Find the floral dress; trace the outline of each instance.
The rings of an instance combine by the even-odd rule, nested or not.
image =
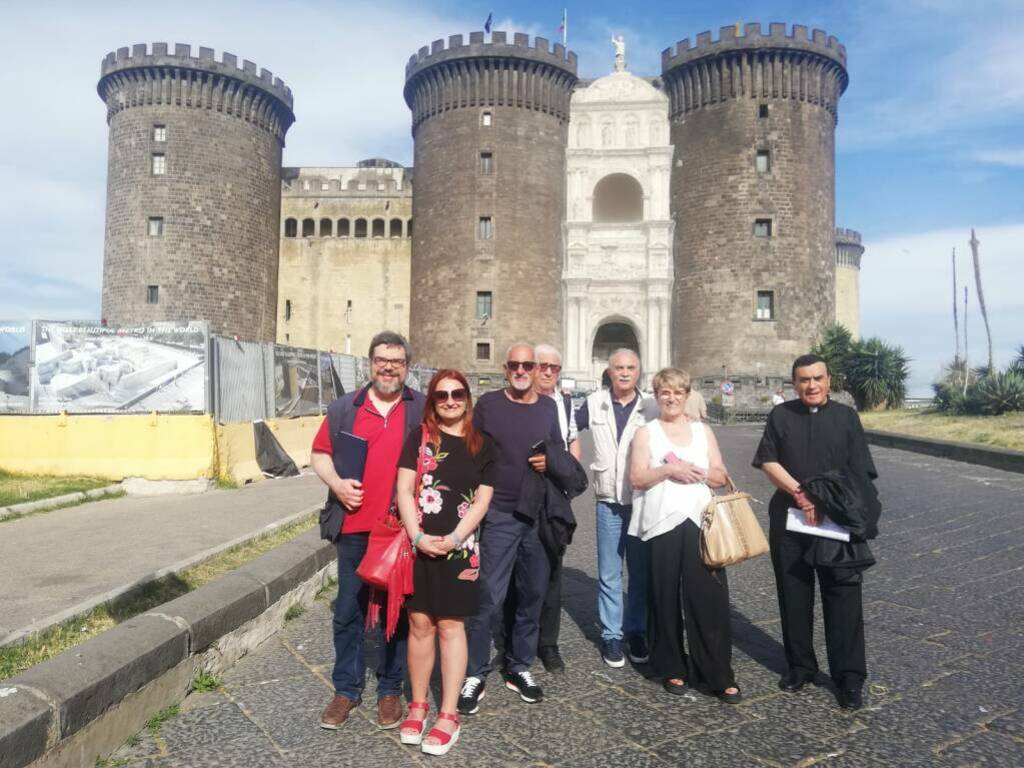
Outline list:
[[[440,450],[430,445],[425,446],[423,473],[420,484],[416,491],[421,530],[427,535],[438,536],[450,534],[468,511],[479,485],[494,485],[494,448],[487,436],[477,456],[470,456],[463,438],[442,433]],[[417,551],[414,566],[414,593],[405,603],[409,609],[437,616],[468,617],[477,614],[479,605],[479,547],[474,534],[465,541],[462,549],[452,551],[445,557],[433,557]],[[416,471],[422,432],[417,428],[407,437],[399,461],[399,467]]]

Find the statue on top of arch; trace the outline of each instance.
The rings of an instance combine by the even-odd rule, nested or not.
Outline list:
[[[625,59],[625,42],[622,35],[621,35],[611,37],[611,41],[615,48],[615,57],[614,72],[622,72],[626,70]]]

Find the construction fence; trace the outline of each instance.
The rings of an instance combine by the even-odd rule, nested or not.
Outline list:
[[[213,415],[218,424],[321,415],[332,400],[363,385],[368,379],[368,359],[345,354],[270,343],[247,342],[210,334],[205,321],[165,322],[119,328],[98,323],[37,320],[23,323],[0,321],[0,414],[57,414],[197,413]],[[411,369],[406,384],[423,390],[435,370],[417,366]]]

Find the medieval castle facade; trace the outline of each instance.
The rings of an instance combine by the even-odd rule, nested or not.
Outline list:
[[[833,37],[799,26],[749,24],[700,35],[663,52],[660,77],[638,77],[627,71],[620,44],[614,72],[590,82],[577,79],[577,55],[548,40],[504,33],[456,35],[419,50],[406,65],[405,99],[412,113],[414,168],[376,158],[352,168],[281,168],[281,151],[294,116],[291,90],[266,70],[201,47],[196,59],[187,45],[123,48],[104,58],[98,90],[107,106],[110,134],[102,317],[112,325],[166,319],[207,319],[220,334],[363,354],[372,333],[384,326],[407,332],[421,362],[458,367],[485,382],[499,374],[505,348],[521,339],[552,342],[564,350],[563,375],[592,387],[608,351],[621,345],[638,349],[648,371],[675,362],[706,382],[726,377],[768,386],[786,375],[791,358],[807,350],[827,323],[837,320],[858,331],[858,274],[863,250],[858,233],[834,227],[834,133],[840,97],[847,85],[845,48]]]

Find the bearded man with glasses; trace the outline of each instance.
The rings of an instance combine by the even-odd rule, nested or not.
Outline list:
[[[550,572],[550,564],[536,526],[514,515],[527,472],[545,472],[547,465],[545,444],[565,450],[555,401],[538,395],[534,388],[537,374],[533,345],[518,342],[507,350],[505,366],[506,389],[482,394],[473,411],[474,427],[487,435],[496,446],[496,466],[493,498],[480,532],[480,612],[467,623],[469,654],[466,679],[457,705],[461,714],[476,714],[491,667],[491,640],[495,622],[499,620],[513,574],[518,592],[518,602],[511,629],[506,639],[503,667],[506,686],[517,692],[525,703],[539,702],[544,695],[529,670],[537,654],[539,620]]]
[[[319,719],[322,728],[336,730],[346,722],[352,708],[360,703],[365,681],[364,630],[369,591],[355,572],[367,549],[369,533],[375,522],[387,516],[392,504],[400,452],[408,434],[422,424],[426,397],[404,385],[411,359],[411,348],[403,336],[387,330],[376,335],[369,346],[370,383],[356,392],[346,394],[332,402],[312,446],[311,466],[330,491],[320,518],[321,537],[337,544],[338,592],[334,610],[333,629],[336,658],[332,674],[335,696]],[[403,712],[400,696],[405,671],[407,623],[404,616],[394,636],[381,647],[377,665],[378,728],[397,728]],[[354,437],[367,441],[363,479],[341,478],[336,469],[336,457],[340,465],[342,452]]]

